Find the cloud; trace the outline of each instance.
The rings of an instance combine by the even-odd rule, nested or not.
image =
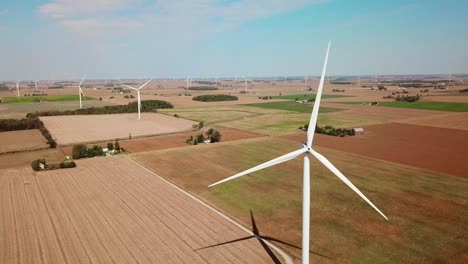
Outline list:
[[[55,21],[63,27],[71,31],[82,34],[107,34],[113,31],[131,32],[142,29],[149,31],[170,33],[172,31],[202,31],[209,32],[224,31],[254,20],[265,18],[295,10],[311,4],[326,2],[322,0],[239,0],[235,1],[219,0],[158,0],[149,2],[142,0],[52,0],[39,8],[39,13]]]

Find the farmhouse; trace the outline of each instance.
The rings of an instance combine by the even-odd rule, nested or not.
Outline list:
[[[354,131],[356,135],[360,135],[364,134],[364,129],[362,128],[353,128]]]

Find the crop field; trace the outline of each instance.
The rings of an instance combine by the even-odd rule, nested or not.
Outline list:
[[[241,241],[234,244],[202,249],[222,242],[247,236],[246,232],[174,187],[167,182],[125,157],[110,157],[84,160],[78,162],[78,168],[36,173],[27,168],[0,170],[0,204],[1,208],[0,223],[0,263],[237,263],[241,262],[272,263],[264,248],[254,239]]]
[[[365,134],[360,136],[340,137],[321,135],[317,135],[316,145],[339,150],[347,152],[389,161],[444,173],[466,178],[468,179],[468,163],[465,158],[468,157],[468,131],[462,130],[448,129],[405,124],[391,123],[376,125],[364,127]],[[306,133],[284,135],[282,138],[288,139],[294,142],[300,142],[306,140]]]
[[[25,151],[13,153],[0,154],[0,170],[9,168],[26,167],[30,168],[31,162],[36,159],[40,159],[44,158],[49,163],[57,163],[63,161],[65,157],[64,153],[59,149],[56,148],[52,149],[44,149],[32,151]]]
[[[107,140],[120,139],[132,137],[155,135],[186,131],[191,130],[193,125],[198,123],[192,121],[160,114],[152,113],[142,113],[140,120],[137,120],[137,114],[134,113],[130,114],[91,115],[57,116],[45,116],[40,118],[59,145],[66,145],[79,143],[96,142]]]
[[[417,109],[426,110],[448,111],[453,112],[468,112],[468,103],[458,102],[435,102],[429,101],[407,102],[398,102],[392,101],[394,102],[379,102],[379,106],[389,107]],[[342,102],[345,104],[364,104],[361,102]]]
[[[245,106],[247,106],[264,108],[269,109],[273,109],[290,111],[302,113],[309,113],[312,111],[313,103],[297,103],[293,101],[287,101],[283,102],[271,102],[267,103],[249,104]],[[337,108],[321,107],[320,110],[321,113],[325,113],[339,111],[342,109]]]
[[[464,234],[468,220],[465,209],[468,205],[467,179],[329,149],[318,147],[316,149],[327,157],[389,217],[389,221],[384,220],[353,192],[319,163],[311,158],[311,262],[318,263],[429,263],[451,261],[455,263],[466,263],[468,259],[466,249],[467,239]],[[199,196],[238,219],[246,226],[251,226],[249,211],[253,212],[260,233],[291,245],[276,243],[296,256],[299,261],[301,240],[302,182],[302,162],[300,158],[209,189],[208,185],[236,173],[296,149],[298,145],[279,138],[262,138],[244,142],[232,142],[150,152],[142,154],[133,154],[133,158],[169,180]],[[204,164],[199,167],[192,164]]]
[[[197,132],[184,133],[172,135],[166,135],[133,139],[129,140],[121,140],[119,143],[120,147],[124,148],[126,152],[142,152],[165,149],[190,146],[185,142],[188,137],[193,136],[194,138],[201,133],[205,134],[205,131],[195,131]],[[221,141],[225,142],[262,137],[266,136],[264,135],[252,132],[229,128],[220,128],[220,132],[222,136]],[[61,147],[63,152],[68,155],[72,155],[72,146]],[[100,143],[101,147],[106,147],[107,143]],[[92,148],[92,145],[87,146]]]
[[[41,149],[48,148],[49,146],[47,143],[47,141],[38,129],[32,129],[28,130],[14,131],[4,132],[0,132],[0,153],[12,152]]]
[[[2,99],[2,103],[33,103],[34,100],[37,100],[51,102],[72,101],[79,101],[79,95],[51,95],[49,96],[33,96],[11,97],[7,97]],[[85,100],[95,100],[95,98],[87,96],[84,96],[80,99]]]
[[[60,102],[49,102],[27,103],[1,104],[0,105],[0,118],[25,118],[26,114],[38,111],[64,110],[74,110],[79,108],[79,102],[73,101],[64,101]],[[96,100],[83,101],[83,107],[100,107],[108,105],[112,105],[110,103]]]

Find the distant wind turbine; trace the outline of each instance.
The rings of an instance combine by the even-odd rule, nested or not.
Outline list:
[[[37,85],[38,81],[34,81],[35,88],[35,92],[39,91],[38,90],[37,88],[38,86]]]
[[[187,77],[186,82],[186,90],[188,91],[189,90],[190,82],[190,77]]]
[[[17,96],[19,97],[20,95],[19,91],[20,81],[16,81],[15,83],[16,83]]]
[[[140,113],[141,109],[141,105],[140,90],[145,86],[152,80],[150,79],[138,88],[133,87],[125,84],[121,84],[124,86],[130,89],[135,90],[137,91],[138,109],[138,119],[139,121],[141,116]]]
[[[79,96],[79,100],[80,110],[82,107],[82,94],[84,97],[84,93],[81,87],[81,86],[85,79],[85,76],[83,76],[79,84],[77,85],[79,86],[72,86],[70,87],[74,87],[78,88]]]
[[[330,42],[328,45],[321,77],[307,133],[307,142],[302,144],[302,148],[269,161],[247,170],[217,182],[208,186],[211,187],[266,168],[291,160],[301,155],[304,155],[303,180],[303,208],[302,231],[302,263],[309,264],[309,236],[310,214],[310,164],[309,155],[313,156],[363,199],[373,208],[386,219],[389,219],[363,194],[327,159],[324,156],[312,149],[312,144],[317,121],[320,103],[323,87],[330,46]]]

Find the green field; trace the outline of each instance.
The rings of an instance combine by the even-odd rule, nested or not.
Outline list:
[[[290,111],[302,113],[311,113],[312,111],[313,104],[312,103],[308,104],[305,104],[297,103],[293,101],[286,101],[284,102],[274,102],[266,103],[250,104],[246,104],[246,106],[259,107],[261,108],[274,109]],[[320,109],[320,113],[326,113],[338,111],[343,109],[336,108],[332,108],[322,107]]]
[[[408,102],[397,102],[379,102],[379,106],[389,107],[404,108],[418,109],[427,110],[449,111],[452,112],[468,112],[468,103],[452,102],[432,102],[428,101]],[[367,104],[369,103],[363,102],[339,102],[345,104]]]
[[[413,103],[405,102],[383,102],[378,105],[388,107],[409,108],[415,109],[434,110],[442,111],[461,112],[468,112],[468,103],[448,102],[437,102],[421,101],[416,102],[411,102]]]
[[[385,220],[338,179],[315,160],[311,159],[311,253],[311,262],[318,263],[443,263],[450,260],[457,264],[466,262],[466,232],[468,197],[467,191],[468,183],[466,179],[447,175],[333,150],[316,148],[327,157],[367,196],[389,217],[389,221]],[[200,197],[243,222],[244,226],[251,227],[248,211],[252,210],[261,234],[301,247],[302,176],[302,160],[299,158],[209,189],[207,185],[295,149],[299,146],[293,142],[275,138],[263,138],[244,142],[230,142],[137,154],[132,157],[176,184]],[[296,256],[300,256],[300,251],[294,248],[278,244]],[[194,169],[193,164],[204,164]]]
[[[303,126],[310,118],[311,107],[307,112],[301,113],[291,111],[267,108],[242,105],[231,105],[229,106],[208,106],[183,108],[165,109],[158,110],[159,113],[163,113],[171,116],[177,114],[179,117],[196,121],[205,121],[205,126],[224,127],[235,128],[274,136],[298,132],[298,127]],[[318,124],[322,126],[328,125],[345,128],[369,125],[378,124],[380,120],[357,118],[343,118],[328,114],[321,107],[318,122]]]
[[[50,102],[74,101],[79,101],[79,95],[54,95],[52,96],[30,96],[14,97],[10,97],[2,98],[2,103],[32,103],[34,99],[35,100],[45,101]],[[86,96],[82,96],[82,100],[93,100],[96,98]]]
[[[292,95],[288,95],[272,96],[273,99],[283,99],[294,100],[294,102],[297,98],[299,100],[303,100],[314,99],[315,101],[316,94],[294,94]],[[350,97],[352,96],[338,95],[323,94],[321,99],[334,98]]]

